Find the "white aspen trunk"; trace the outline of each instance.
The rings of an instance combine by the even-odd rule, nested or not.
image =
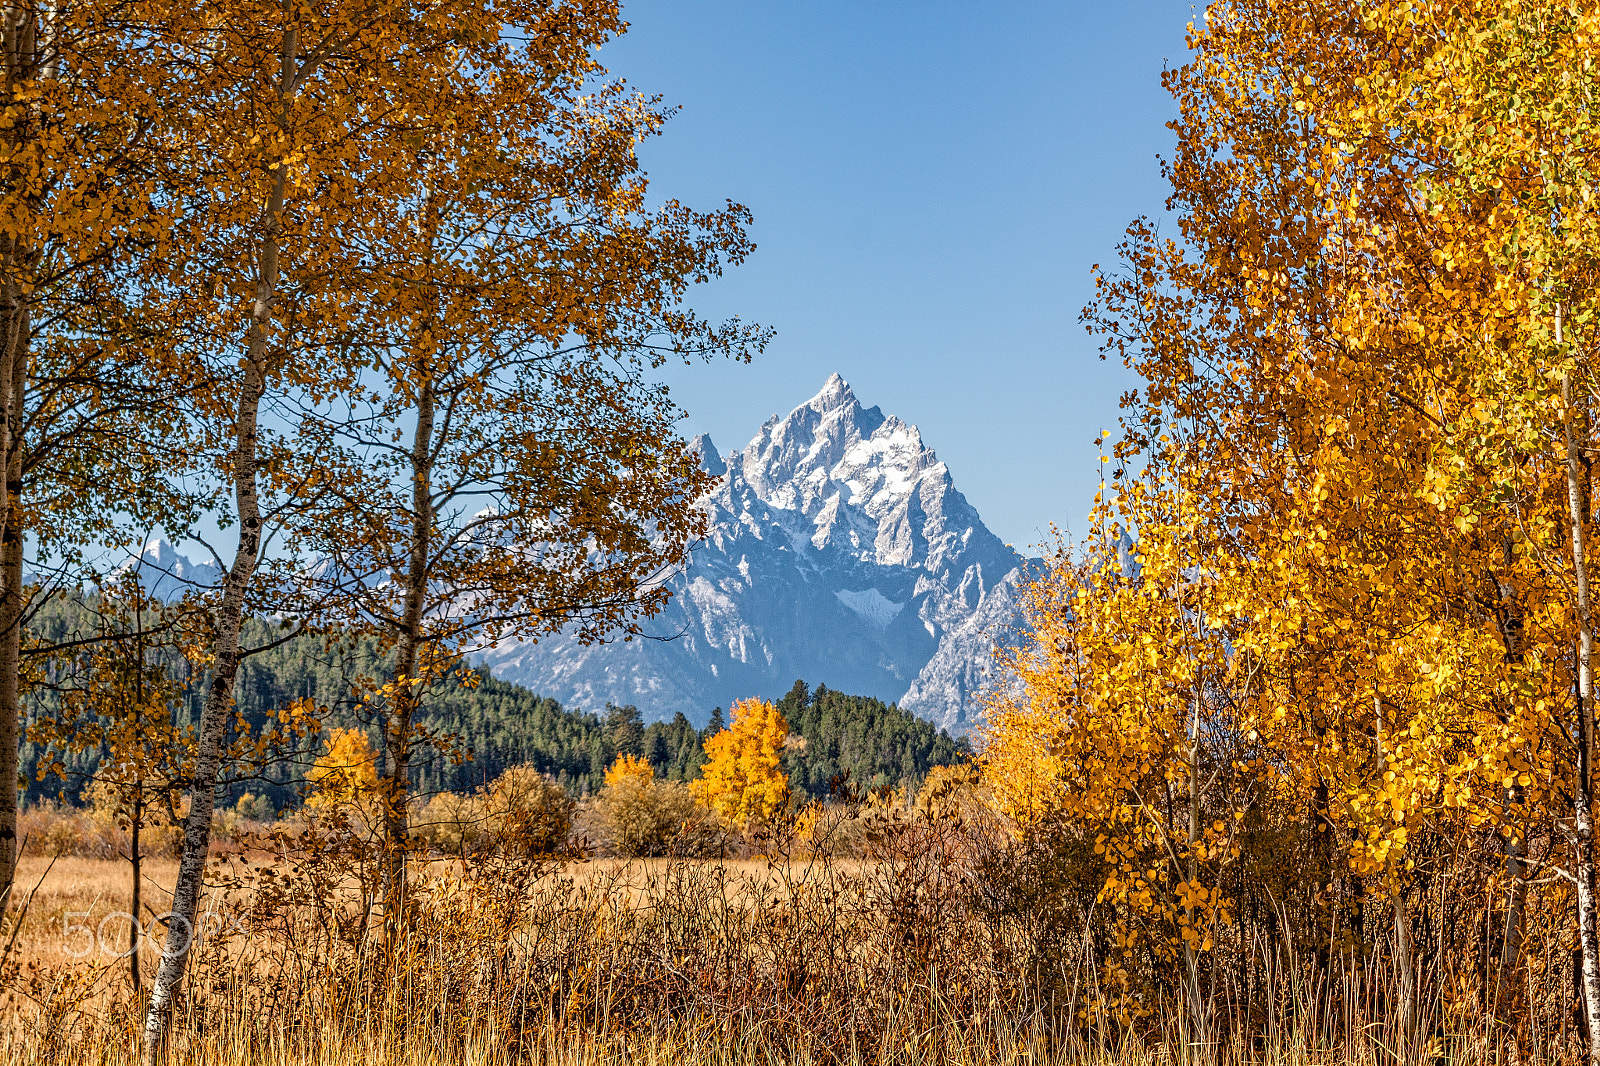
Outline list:
[[[0,523],[0,915],[14,886],[17,857],[18,763],[21,712],[20,689],[20,650],[25,599],[22,586],[24,545],[21,524],[21,507],[23,403],[28,369],[29,318],[24,299],[11,282],[5,356],[3,369],[5,399],[0,444],[5,481]]]
[[[1399,987],[1399,1025],[1402,1032],[1408,1036],[1412,1034],[1415,1026],[1415,981],[1411,931],[1401,877],[1397,871],[1392,890],[1395,927],[1395,962]]]
[[[1593,635],[1587,564],[1583,463],[1573,425],[1571,375],[1566,374],[1562,382],[1567,491],[1578,622],[1577,643],[1577,777],[1573,794],[1573,826],[1576,852],[1573,872],[1576,881],[1584,1016],[1587,1022],[1590,1066],[1600,1066],[1600,953],[1598,949],[1595,890],[1595,838],[1592,807],[1593,705]],[[1562,343],[1562,313],[1558,306],[1556,321],[1556,343],[1559,351]]]
[[[436,401],[430,380],[420,385],[412,452],[413,506],[406,577],[405,600],[394,679],[396,687],[386,739],[390,777],[385,788],[385,820],[386,854],[384,894],[385,923],[391,940],[402,930],[406,906],[410,733],[415,710],[420,699],[422,678],[418,668],[426,601],[428,560],[433,534],[431,474]]]
[[[261,522],[257,492],[257,424],[260,401],[264,391],[265,330],[253,323],[251,333],[261,333],[260,352],[253,336],[237,413],[234,476],[239,513],[239,532],[233,564],[223,578],[223,599],[214,614],[214,673],[202,711],[179,869],[161,958],[151,991],[144,1032],[146,1066],[154,1066],[159,1061],[177,988],[185,972],[188,953],[193,943],[204,866],[208,856],[215,784],[220,772],[223,735],[233,699],[233,689],[240,659],[239,641],[245,596],[257,566],[261,535]]]
[[[1523,845],[1520,839],[1513,838],[1506,841],[1504,849],[1504,869],[1509,882],[1507,906],[1497,978],[1497,1005],[1515,992],[1516,973],[1520,964],[1526,891],[1523,879],[1522,856]],[[1514,793],[1508,790],[1508,798]]]
[[[258,428],[260,403],[265,392],[270,327],[279,279],[279,231],[287,184],[287,167],[278,163],[263,214],[263,234],[258,249],[258,275],[242,383],[235,416],[232,472],[238,515],[238,535],[233,563],[222,579],[223,597],[214,614],[213,676],[202,711],[179,869],[160,962],[151,989],[143,1034],[145,1066],[157,1066],[163,1053],[173,1006],[195,936],[202,877],[208,854],[216,782],[220,772],[223,740],[240,659],[239,642],[245,599],[259,560],[262,526],[258,490]],[[287,30],[281,60],[281,83],[286,96],[297,64],[297,30]]]
[[[1196,689],[1193,699],[1188,772],[1189,782],[1189,812],[1187,832],[1189,848],[1189,879],[1192,885],[1198,882],[1199,868],[1195,850],[1200,838],[1200,771],[1199,762],[1202,677],[1197,670]],[[1195,941],[1191,939],[1184,942],[1185,955],[1187,996],[1198,1042],[1209,1044],[1210,1035],[1201,992]]]
[[[1398,1027],[1403,1034],[1411,1035],[1415,1021],[1415,981],[1411,932],[1408,913],[1405,906],[1402,875],[1395,861],[1391,858],[1389,869],[1395,932],[1394,960],[1395,974],[1398,984]],[[1375,719],[1377,761],[1376,766],[1380,779],[1387,766],[1387,758],[1383,743],[1384,719],[1381,694],[1375,693],[1373,700]]]
[[[16,787],[20,733],[20,648],[23,611],[21,507],[21,444],[31,328],[27,295],[17,279],[29,259],[28,252],[13,235],[2,242],[4,312],[0,378],[0,470],[5,471],[6,483],[0,514],[0,917],[10,901],[16,872],[18,799]],[[38,74],[51,75],[54,68],[39,68],[37,14],[25,7],[9,5],[4,9],[0,40],[0,58],[8,91]],[[7,132],[14,149],[21,147],[16,142],[29,136],[32,127],[24,121]]]

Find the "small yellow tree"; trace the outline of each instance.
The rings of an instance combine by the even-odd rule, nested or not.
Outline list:
[[[331,809],[353,807],[358,811],[368,813],[376,810],[379,787],[374,751],[365,732],[355,729],[335,729],[330,732],[327,752],[317,759],[307,777],[313,788],[306,805],[314,809]]]
[[[779,763],[789,725],[777,707],[766,700],[752,699],[733,703],[730,726],[709,738],[703,746],[708,758],[700,779],[690,784],[697,799],[715,814],[725,825],[766,824],[788,799],[788,783]]]
[[[625,753],[620,755],[606,773],[604,779],[605,787],[609,788],[624,784],[648,785],[654,782],[654,770],[647,761],[639,757]]]

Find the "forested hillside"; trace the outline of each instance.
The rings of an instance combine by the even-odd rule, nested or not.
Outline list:
[[[417,721],[437,742],[413,760],[412,777],[418,792],[467,791],[492,781],[509,766],[531,763],[577,797],[599,791],[607,768],[623,753],[646,759],[660,779],[689,782],[699,776],[705,739],[725,726],[722,709],[716,709],[706,730],[696,730],[684,715],[646,725],[638,707],[609,705],[599,713],[571,709],[475,668],[436,683],[421,697]],[[849,695],[799,681],[779,704],[792,732],[804,741],[790,745],[782,760],[793,792],[801,798],[826,799],[837,783],[858,790],[917,786],[932,767],[959,761],[967,749],[929,723],[874,698]],[[328,727],[363,727],[376,735],[375,706],[358,695],[363,678],[384,681],[393,670],[372,638],[339,643],[308,635],[242,660],[235,701],[246,722],[259,726],[296,699],[308,699],[324,710]],[[22,749],[27,801],[78,796],[101,757],[94,751],[61,757],[65,774],[37,778],[43,747],[30,741]],[[38,639],[56,645],[89,635],[100,621],[95,602],[62,596],[49,601],[32,622]],[[286,752],[270,774],[271,782],[240,782],[236,790],[264,791],[280,809],[298,802],[297,784],[313,752]],[[152,651],[177,677],[183,723],[195,722],[208,674],[188,674],[185,659]],[[60,708],[63,692],[48,672],[29,700],[32,715]],[[267,623],[252,619],[244,629],[245,647],[265,646],[278,635]]]
[[[792,732],[805,740],[785,753],[783,764],[791,789],[819,799],[828,797],[836,780],[857,790],[917,786],[934,766],[953,764],[963,758],[968,748],[927,722],[880,700],[837,693],[819,684],[813,693],[800,680],[778,705]]]

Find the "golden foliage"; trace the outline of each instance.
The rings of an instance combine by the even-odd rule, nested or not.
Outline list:
[[[962,817],[970,810],[993,802],[982,788],[982,774],[978,764],[965,761],[958,764],[935,766],[930,770],[914,801],[914,809],[927,818],[935,819]]]
[[[488,835],[483,797],[479,795],[448,792],[441,792],[429,798],[411,817],[409,828],[413,837],[427,846],[445,854],[463,857],[481,847]]]
[[[788,733],[788,724],[774,703],[758,699],[736,701],[730,709],[730,726],[707,739],[703,745],[708,761],[703,765],[701,778],[690,785],[695,795],[726,826],[740,828],[748,824],[766,825],[788,800],[788,782],[781,768],[781,756]]]
[[[607,788],[627,783],[631,784],[648,785],[654,781],[654,770],[648,762],[641,758],[627,753],[620,754],[605,774],[604,783]]]
[[[575,803],[557,783],[531,765],[509,767],[487,787],[472,794],[443,792],[433,796],[412,816],[410,830],[415,838],[444,853],[462,856],[484,852],[528,859],[563,852],[572,829]]]
[[[360,815],[370,818],[378,811],[380,788],[376,765],[376,754],[365,731],[351,728],[336,728],[330,731],[325,752],[316,759],[306,777],[312,789],[305,802],[313,809],[329,810],[347,808]]]
[[[1489,831],[1510,865],[1527,839],[1548,840],[1576,885],[1584,944],[1595,944],[1589,758],[1592,742],[1589,465],[1597,434],[1595,344],[1600,298],[1600,209],[1592,160],[1600,157],[1594,12],[1542,3],[1323,5],[1304,0],[1223,0],[1190,33],[1195,57],[1164,77],[1178,105],[1178,148],[1169,168],[1179,240],[1135,222],[1085,316],[1105,346],[1141,376],[1111,450],[1085,556],[1063,551],[1026,596],[1032,641],[1008,661],[1014,686],[996,694],[984,767],[998,803],[1024,827],[1066,824],[1091,833],[1104,864],[1097,903],[1117,917],[1113,937],[1127,959],[1192,960],[1231,919],[1242,837],[1266,814],[1312,828],[1303,879],[1339,937],[1357,935],[1365,900],[1389,900],[1406,944],[1418,841]]]
[[[386,784],[370,788],[361,754],[341,735],[313,773],[316,806],[380,806],[389,847],[384,909],[391,926],[404,912],[404,848],[411,749],[430,740],[411,721],[416,702],[463,643],[570,629],[586,641],[636,629],[669,595],[659,576],[682,563],[706,520],[693,505],[708,481],[675,428],[681,413],[650,372],[669,358],[750,357],[769,334],[738,320],[704,321],[687,306],[687,293],[750,253],[748,210],[734,203],[699,212],[650,188],[636,151],[669,118],[669,109],[607,76],[598,49],[626,28],[615,0],[323,0],[215,5],[86,2],[13,11],[4,40],[0,285],[6,297],[0,371],[0,466],[6,471],[0,580],[0,675],[16,681],[24,539],[78,549],[154,523],[179,536],[206,510],[236,539],[207,611],[212,682],[183,757],[194,802],[171,930],[193,924],[214,796],[229,754],[243,618],[258,611],[310,628],[352,626],[378,632],[398,650],[392,685],[382,688]],[[187,955],[174,933],[151,1000],[150,1055],[154,1057]],[[0,771],[12,766],[17,686],[0,684]],[[15,804],[0,802],[0,893],[9,892]],[[35,339],[59,371],[62,388],[37,388]],[[83,415],[93,432],[59,433],[52,404]],[[25,457],[21,428],[48,446]]]

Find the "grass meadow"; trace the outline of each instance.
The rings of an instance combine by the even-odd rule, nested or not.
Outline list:
[[[781,845],[773,855],[738,858],[531,860],[494,856],[418,859],[406,932],[386,935],[360,846],[275,854],[265,840],[221,852],[208,876],[207,919],[193,948],[168,1061],[199,1064],[672,1063],[783,1066],[893,1064],[1216,1063],[1333,1064],[1558,1062],[1575,1059],[1580,1036],[1547,985],[1530,979],[1515,993],[1452,995],[1461,977],[1432,963],[1415,973],[1413,994],[1405,999],[1384,949],[1307,958],[1256,929],[1220,948],[1201,981],[1153,981],[1131,996],[1103,986],[1109,972],[1088,918],[1038,894],[1039,869],[961,822],[923,821],[880,836],[868,855],[842,856]],[[6,944],[3,1060],[42,1066],[135,1062],[142,1001],[127,954],[128,864],[112,857],[30,855],[21,866],[25,911]],[[175,862],[155,859],[144,864],[143,919],[154,928],[175,875]],[[138,952],[142,981],[153,971],[157,950],[147,937]]]

